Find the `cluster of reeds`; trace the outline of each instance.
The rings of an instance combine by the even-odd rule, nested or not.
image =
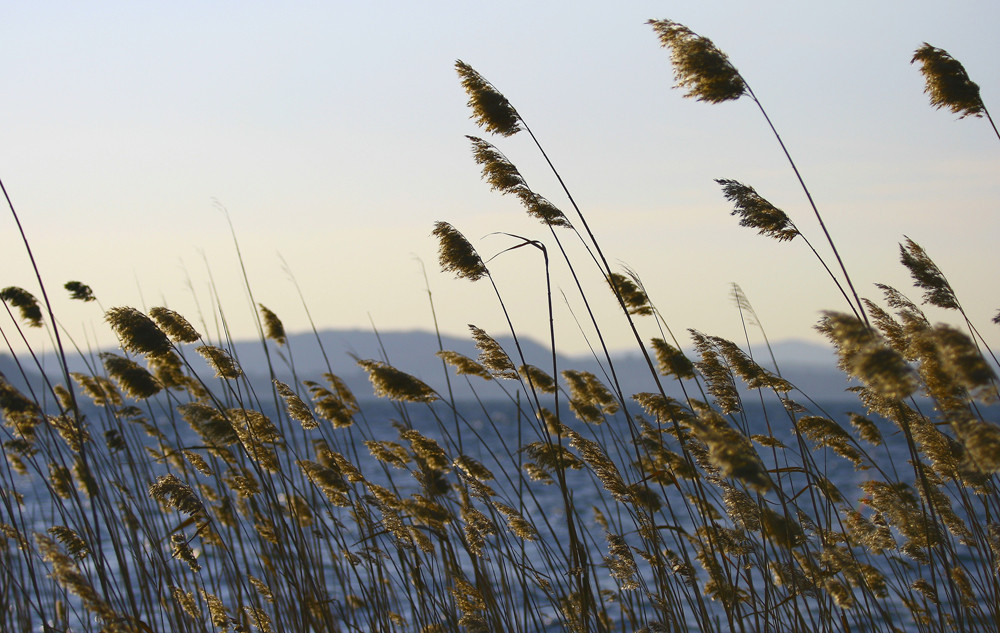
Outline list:
[[[19,389],[13,376],[0,378],[0,533],[0,628],[6,631],[821,631],[996,631],[1000,615],[1000,501],[995,474],[1000,468],[1000,428],[994,423],[998,364],[944,276],[920,245],[906,239],[899,251],[927,305],[957,313],[964,326],[934,325],[919,305],[894,288],[881,286],[882,302],[860,298],[830,235],[822,228],[833,266],[784,213],[742,182],[719,180],[741,223],[770,237],[805,242],[843,295],[847,309],[825,314],[818,326],[836,348],[841,369],[854,380],[857,404],[850,411],[826,411],[748,347],[692,330],[693,356],[686,354],[633,271],[615,272],[568,190],[569,215],[531,188],[517,168],[490,141],[470,136],[475,159],[492,188],[516,198],[546,227],[546,237],[518,242],[541,251],[546,279],[551,265],[569,269],[585,308],[604,374],[558,367],[553,325],[551,366],[531,365],[523,356],[512,314],[508,349],[477,326],[470,329],[481,355],[474,359],[443,348],[438,354],[449,369],[440,380],[406,374],[382,359],[358,359],[380,400],[358,399],[334,373],[299,378],[279,315],[259,305],[258,324],[273,381],[264,391],[247,378],[224,330],[209,337],[172,309],[115,307],[103,312],[122,350],[83,357],[89,371],[71,373],[41,277],[42,301],[17,286],[0,292],[15,327],[44,327],[61,353],[62,371]],[[650,22],[671,55],[680,88],[709,103],[749,97],[768,116],[745,80],[711,41],[672,21]],[[615,300],[649,367],[655,390],[637,393],[621,382],[589,302]],[[988,115],[975,86],[947,53],[926,45],[917,50],[933,104],[966,115]],[[477,124],[501,136],[534,134],[510,102],[468,64],[456,63]],[[487,264],[456,228],[442,221],[435,226],[443,269],[473,281],[493,283]],[[452,372],[465,379],[479,400],[459,403],[451,394]],[[588,297],[584,277],[596,270],[611,292]],[[65,289],[80,301],[96,301],[87,285],[71,281]],[[757,323],[748,299],[733,287],[742,319]],[[572,262],[563,243],[580,241],[590,258]],[[648,319],[663,334],[649,341],[640,337],[639,321]],[[38,361],[30,354],[15,357],[26,381]],[[278,356],[287,359],[292,379],[278,369]],[[507,311],[501,288],[494,284],[500,310]]]

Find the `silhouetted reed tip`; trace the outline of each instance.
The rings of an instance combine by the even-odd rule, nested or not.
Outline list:
[[[464,236],[451,225],[446,222],[438,221],[432,234],[439,239],[439,262],[444,271],[455,273],[457,277],[476,281],[489,273],[481,258]]]
[[[36,298],[29,292],[19,287],[11,286],[0,290],[0,299],[14,307],[18,308],[22,319],[27,322],[29,327],[41,327],[42,323],[42,313]]]
[[[905,244],[900,244],[900,260],[909,271],[916,285],[924,290],[924,302],[946,309],[960,309],[956,295],[942,272],[921,247],[907,236]]]
[[[670,20],[650,20],[646,23],[651,25],[658,35],[662,46],[670,49],[677,88],[685,89],[685,97],[692,97],[700,101],[715,103],[738,99],[746,93],[746,84],[725,53],[719,49],[708,39],[693,32],[687,27]]]
[[[469,97],[468,105],[473,111],[472,117],[476,123],[487,131],[505,136],[511,136],[521,130],[520,117],[508,100],[474,69],[460,60],[456,60],[455,67],[462,84]]]
[[[105,318],[121,341],[121,345],[124,350],[135,353],[156,356],[163,355],[172,349],[171,342],[159,328],[154,321],[138,310],[130,307],[113,307],[106,312]]]
[[[731,214],[739,217],[741,226],[757,229],[759,234],[768,236],[781,241],[789,241],[798,236],[799,232],[786,214],[761,196],[751,187],[733,180],[717,178],[716,182],[722,186],[724,196],[736,206]]]
[[[152,307],[149,312],[150,316],[156,322],[159,327],[172,341],[180,343],[191,343],[200,340],[200,335],[188,321],[185,317],[174,311],[164,307]]]
[[[64,284],[64,288],[70,293],[70,299],[86,302],[94,301],[95,299],[91,287],[78,281],[69,281]]]
[[[283,345],[287,344],[287,337],[285,329],[282,322],[275,313],[262,304],[258,304],[261,316],[265,337],[274,341],[279,345]]]
[[[925,43],[914,52],[911,63],[920,62],[922,72],[926,82],[925,93],[929,94],[931,105],[938,109],[946,107],[961,118],[968,116],[981,117],[984,109],[978,85],[972,81],[961,63],[944,50]]]

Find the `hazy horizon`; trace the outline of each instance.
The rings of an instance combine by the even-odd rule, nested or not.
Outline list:
[[[729,295],[731,281],[743,287],[771,340],[821,340],[813,327],[822,310],[848,308],[804,244],[774,242],[738,225],[714,178],[740,179],[790,215],[816,245],[823,241],[790,168],[760,114],[748,100],[714,106],[683,98],[674,85],[668,50],[662,50],[646,19],[671,18],[714,40],[751,84],[795,158],[862,295],[879,301],[875,282],[889,283],[919,301],[897,252],[905,235],[922,245],[947,275],[974,322],[994,345],[999,337],[989,320],[1000,306],[996,238],[1000,233],[1000,144],[984,119],[962,119],[930,107],[912,51],[925,41],[947,50],[964,64],[986,102],[1000,111],[1000,44],[993,33],[1000,6],[990,3],[848,3],[830,7],[777,3],[632,3],[622,8],[596,3],[506,3],[503,8],[462,3],[294,6],[277,9],[267,3],[179,3],[155,8],[119,2],[90,6],[62,3],[11,5],[0,28],[0,76],[9,93],[0,107],[0,175],[24,225],[61,324],[81,347],[114,345],[100,307],[168,305],[214,336],[226,326],[236,339],[253,338],[256,328],[224,209],[228,210],[256,301],[275,311],[291,333],[310,328],[291,273],[318,328],[433,329],[424,268],[442,332],[464,337],[471,322],[500,337],[509,332],[491,288],[438,272],[434,221],[450,221],[489,259],[515,243],[501,231],[550,241],[543,227],[482,182],[465,134],[489,138],[517,165],[534,189],[568,212],[569,205],[527,137],[492,138],[473,124],[453,64],[460,57],[497,86],[533,127],[613,262],[636,270],[673,332],[686,343],[687,328],[742,341],[744,327]],[[544,276],[539,255],[521,248],[489,262],[519,333],[547,340]],[[553,256],[558,348],[582,354],[592,336],[571,278]],[[635,344],[593,267],[577,261],[610,348],[623,349]],[[9,212],[0,236],[1,285],[39,291]],[[71,279],[92,285],[101,305],[72,303],[60,286]],[[0,326],[16,351],[25,349],[9,318]],[[28,343],[37,350],[50,344],[47,334],[31,331]],[[644,338],[662,335],[651,321],[642,325]],[[931,319],[955,321],[952,315],[931,309]]]

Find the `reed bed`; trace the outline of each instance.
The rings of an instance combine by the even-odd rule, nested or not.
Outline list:
[[[280,316],[261,304],[257,316],[272,382],[264,388],[249,381],[223,325],[211,337],[169,308],[112,307],[103,312],[122,349],[83,357],[89,371],[70,372],[65,344],[40,277],[41,300],[17,286],[0,293],[11,319],[5,340],[43,327],[61,354],[60,372],[44,371],[32,353],[14,356],[23,376],[0,379],[0,533],[0,629],[12,632],[123,631],[420,631],[677,631],[997,631],[1000,618],[1000,427],[995,423],[998,363],[942,272],[919,244],[906,239],[899,250],[923,304],[886,285],[877,301],[860,297],[820,213],[762,104],[723,52],[683,25],[662,19],[649,24],[670,55],[680,89],[706,103],[749,98],[758,106],[806,193],[824,235],[811,242],[790,217],[745,183],[718,180],[740,223],[777,240],[803,242],[839,290],[845,305],[825,313],[816,327],[835,345],[841,370],[851,378],[857,402],[848,412],[829,412],[795,387],[766,353],[692,329],[686,353],[633,271],[615,271],[568,189],[567,214],[534,189],[494,143],[470,135],[473,157],[491,188],[514,197],[543,225],[543,237],[518,238],[517,245],[542,252],[545,277],[553,265],[569,269],[587,313],[581,320],[602,363],[602,375],[557,366],[554,325],[548,366],[527,364],[514,321],[486,263],[456,228],[443,221],[434,226],[443,271],[493,287],[511,330],[492,335],[472,325],[478,359],[441,348],[443,375],[416,377],[379,358],[358,359],[379,399],[357,397],[333,371],[317,377],[279,371],[277,357],[293,358]],[[948,53],[926,44],[915,51],[933,106],[991,120],[976,86]],[[456,63],[476,124],[493,136],[529,135],[548,159],[526,121],[507,98],[468,64]],[[590,305],[615,301],[648,366],[655,390],[637,393],[621,382]],[[957,314],[960,326],[933,324],[922,304]],[[749,299],[733,286],[740,319],[759,326]],[[78,301],[96,301],[88,285],[72,281],[64,287]],[[596,273],[608,283],[606,293],[584,292],[585,277]],[[459,403],[450,386],[465,380],[477,399]],[[584,245],[584,261],[570,259],[566,241]],[[644,341],[638,322],[658,328],[662,336]],[[36,370],[45,381],[14,387]],[[552,288],[540,309],[552,314]]]

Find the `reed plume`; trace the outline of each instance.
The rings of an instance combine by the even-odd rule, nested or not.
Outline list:
[[[427,403],[438,399],[438,395],[426,383],[381,361],[369,360],[357,360],[358,365],[368,373],[376,395],[378,396],[406,402],[422,402]]]
[[[64,284],[64,288],[70,293],[70,299],[86,302],[90,302],[96,300],[91,287],[79,281],[69,281]]]
[[[208,362],[208,364],[215,372],[216,377],[227,379],[235,379],[240,377],[243,373],[237,362],[227,350],[211,345],[203,345],[194,349]]]
[[[717,103],[738,99],[746,93],[746,84],[727,56],[708,39],[693,32],[687,27],[668,19],[647,21],[656,32],[663,47],[670,49],[677,88],[683,89],[686,97],[711,103]]]
[[[479,255],[465,237],[448,223],[439,221],[435,225],[433,233],[439,240],[439,261],[443,271],[454,272],[457,278],[465,278],[475,282],[488,274],[488,270]]]
[[[192,343],[197,341],[201,338],[199,334],[186,318],[174,311],[164,307],[152,307],[149,312],[150,316],[164,333],[173,341],[177,343]]]
[[[970,116],[978,117],[982,116],[985,108],[981,98],[979,86],[970,79],[963,65],[944,50],[925,43],[915,50],[911,63],[920,62],[920,71],[926,81],[925,90],[930,99],[931,105],[937,109],[946,108],[963,118]]]
[[[283,323],[275,313],[262,304],[258,304],[264,330],[264,334],[265,338],[275,341],[278,345],[287,345],[287,335]]]
[[[108,310],[105,314],[105,318],[120,339],[122,348],[126,351],[153,356],[163,355],[172,349],[171,342],[163,332],[157,326],[153,320],[134,308],[128,307],[116,307]]]
[[[41,327],[42,323],[42,316],[41,309],[37,300],[32,294],[22,288],[14,286],[10,286],[0,290],[0,299],[18,309],[22,319],[26,321],[29,327]]]
[[[463,86],[469,98],[468,105],[473,112],[472,117],[477,124],[489,132],[499,134],[506,137],[515,134],[521,130],[520,117],[517,112],[505,97],[491,84],[468,64],[458,60],[455,64],[455,68],[461,80]]]

